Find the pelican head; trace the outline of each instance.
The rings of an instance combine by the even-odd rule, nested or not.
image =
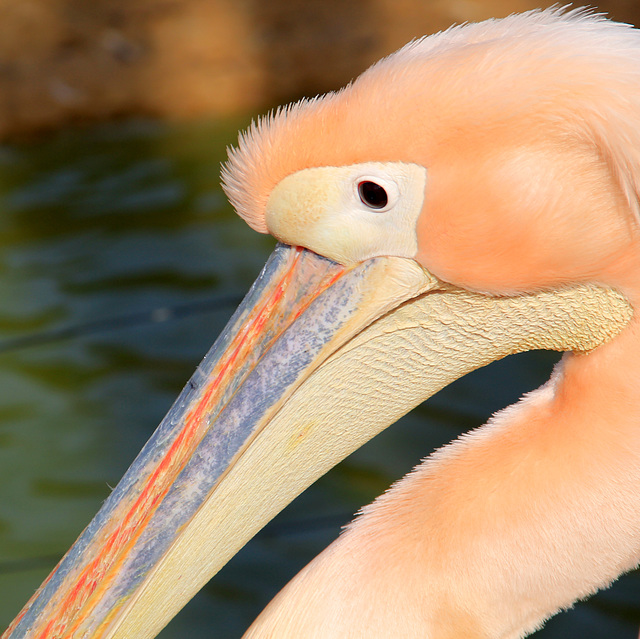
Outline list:
[[[640,296],[638,197],[640,190],[640,35],[634,29],[585,12],[551,9],[457,27],[411,43],[373,66],[343,90],[283,108],[257,122],[242,135],[223,170],[224,189],[240,216],[257,232],[273,234],[280,242],[255,284],[168,414],[106,503],[3,637],[152,638],[252,536],[316,478],[433,393],[468,372],[511,353],[540,348],[568,351],[549,384],[481,429],[440,451],[363,513],[336,542],[287,587],[250,631],[252,637],[302,638],[359,637],[521,637],[558,610],[607,583],[639,561],[639,454],[637,393],[619,373],[639,347],[634,311]]]

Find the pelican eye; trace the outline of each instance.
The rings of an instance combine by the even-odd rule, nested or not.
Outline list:
[[[386,190],[378,184],[372,181],[363,181],[358,184],[358,193],[361,200],[365,205],[373,209],[383,209],[388,203],[389,199]]]

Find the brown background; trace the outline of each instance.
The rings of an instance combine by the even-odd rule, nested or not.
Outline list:
[[[343,85],[374,61],[415,37],[443,29],[456,22],[476,21],[553,3],[524,0],[0,0],[0,139],[21,137],[74,123],[131,115],[145,115],[176,119],[262,110],[304,95],[314,95]],[[640,22],[640,9],[634,0],[604,0],[598,7],[619,21]]]

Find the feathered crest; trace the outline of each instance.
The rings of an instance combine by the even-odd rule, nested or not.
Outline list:
[[[524,127],[529,119],[547,119],[557,131],[562,126],[570,134],[597,145],[624,192],[632,211],[638,214],[640,191],[640,32],[627,25],[616,23],[583,9],[568,11],[555,8],[459,26],[412,42],[372,66],[347,87],[339,92],[285,106],[253,123],[239,138],[238,146],[229,150],[229,158],[222,170],[223,188],[238,213],[257,231],[268,232],[265,221],[265,205],[274,186],[288,174],[313,166],[335,166],[367,161],[399,161],[418,162],[428,166],[430,150],[447,138],[447,132],[467,127],[488,127],[519,116]]]

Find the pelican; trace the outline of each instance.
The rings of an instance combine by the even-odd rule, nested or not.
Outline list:
[[[144,639],[154,637],[212,575],[285,505],[341,459],[439,389],[472,370],[511,353],[544,347],[566,352],[547,383],[478,428],[436,452],[359,514],[340,537],[287,585],[249,629],[248,638],[305,639],[359,638],[512,639],[526,636],[554,614],[638,565],[640,552],[640,322],[634,313],[640,304],[640,32],[584,11],[551,9],[456,27],[411,43],[373,66],[342,91],[286,107],[259,121],[241,136],[223,171],[224,189],[238,212],[255,231],[272,233],[280,243],[251,290],[168,414],[103,507],[3,637]]]

